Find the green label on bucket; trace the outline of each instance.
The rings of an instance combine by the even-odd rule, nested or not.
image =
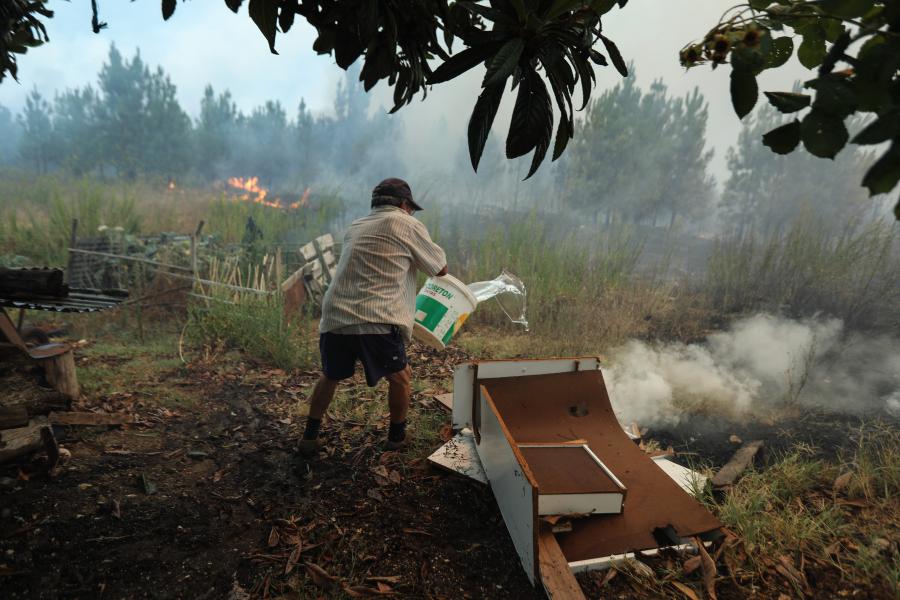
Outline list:
[[[422,319],[417,318],[416,321],[426,329],[433,332],[444,316],[448,312],[448,307],[431,297],[421,295],[416,298],[416,311],[418,316],[420,310],[425,315]]]

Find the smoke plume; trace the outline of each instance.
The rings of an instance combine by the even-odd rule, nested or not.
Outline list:
[[[792,320],[765,314],[738,320],[726,331],[712,334],[701,344],[670,344],[652,345],[633,340],[612,353],[609,367],[604,370],[612,402],[621,421],[652,425],[674,424],[698,411],[722,413],[736,417],[764,414],[774,408],[787,405],[809,406],[846,413],[885,413],[900,417],[900,340],[888,336],[872,337],[844,331],[842,321],[835,319]]]

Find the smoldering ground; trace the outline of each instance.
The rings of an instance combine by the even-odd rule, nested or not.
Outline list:
[[[836,412],[900,417],[900,339],[887,335],[875,336],[846,331],[841,320],[831,318],[789,319],[769,314],[758,314],[734,322],[726,331],[711,334],[700,344],[629,342],[610,353],[610,365],[605,372],[612,402],[621,421],[652,425],[675,425],[693,413],[717,412],[736,417],[761,416],[783,407],[814,407]]]

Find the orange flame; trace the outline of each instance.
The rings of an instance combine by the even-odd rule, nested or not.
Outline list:
[[[300,200],[289,205],[277,197],[271,200],[267,199],[269,190],[259,185],[259,177],[253,177],[246,178],[240,177],[230,177],[227,181],[228,185],[240,191],[244,192],[237,197],[241,200],[255,203],[269,207],[287,209],[297,209],[308,205],[309,188],[307,188]]]

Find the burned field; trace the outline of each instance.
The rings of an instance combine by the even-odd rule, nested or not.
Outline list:
[[[78,363],[86,393],[75,409],[125,415],[135,422],[115,427],[55,426],[59,443],[72,457],[48,476],[41,456],[2,467],[2,583],[9,598],[324,598],[387,596],[418,598],[540,598],[524,573],[490,488],[429,465],[424,458],[449,436],[449,415],[432,396],[449,389],[452,366],[470,357],[458,349],[442,355],[420,345],[411,349],[418,383],[413,396],[413,447],[401,453],[383,452],[384,391],[366,388],[359,374],[341,389],[323,433],[328,448],[318,460],[300,460],[293,449],[300,435],[306,396],[316,376],[311,372],[289,372],[248,361],[235,352],[203,357],[185,364],[163,358],[168,338],[149,345],[157,351],[145,354],[111,337],[80,347]],[[897,561],[897,498],[878,488],[891,474],[877,474],[859,460],[860,435],[878,435],[872,423],[836,414],[759,424],[709,423],[691,433],[689,422],[675,429],[646,432],[644,442],[650,449],[674,446],[677,462],[714,470],[726,462],[737,445],[731,435],[764,439],[770,451],[748,478],[775,487],[791,482],[795,489],[769,489],[767,502],[752,515],[737,512],[742,483],[704,502],[730,527],[726,541],[708,551],[715,568],[699,563],[697,554],[672,552],[630,560],[607,570],[577,576],[587,597],[709,597],[711,588],[718,598],[847,597],[892,598],[881,562]],[[782,528],[790,511],[810,517],[827,512],[830,530],[802,535]],[[752,527],[768,521],[779,541],[770,549]],[[21,366],[4,371],[5,380],[33,377]],[[817,451],[804,449],[817,442],[815,432],[828,432]],[[869,558],[869,574],[857,564],[864,551]],[[896,436],[896,423],[884,434]]]

